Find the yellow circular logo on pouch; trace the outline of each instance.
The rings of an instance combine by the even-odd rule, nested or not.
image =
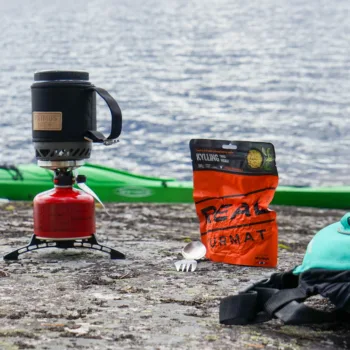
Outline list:
[[[263,156],[261,152],[255,149],[249,151],[247,156],[247,160],[249,167],[256,169],[261,167],[263,163]]]

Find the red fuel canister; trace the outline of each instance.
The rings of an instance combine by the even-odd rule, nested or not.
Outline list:
[[[70,186],[55,186],[55,188],[37,195],[34,199],[34,233],[38,239],[61,240],[67,240],[82,239],[90,237],[95,233],[95,209],[94,198],[90,195],[80,190],[75,189]]]

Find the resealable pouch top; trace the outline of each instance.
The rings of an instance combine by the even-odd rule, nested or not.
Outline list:
[[[276,218],[276,213],[268,208],[273,198],[278,182],[278,175],[276,166],[274,146],[270,143],[261,142],[194,139],[189,142],[193,168],[193,195],[200,224],[201,239],[207,250],[206,257],[212,261],[233,264],[254,266],[273,267],[277,266],[278,232]]]

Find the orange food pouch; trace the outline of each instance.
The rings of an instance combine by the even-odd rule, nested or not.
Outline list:
[[[275,160],[275,152],[274,147],[271,143],[240,141],[234,141],[199,139],[194,139],[189,142],[193,167],[193,180],[194,188],[193,195],[200,224],[201,239],[207,250],[206,257],[213,261],[241,265],[272,267],[277,266],[278,232],[276,218],[276,213],[268,208],[273,198],[278,182],[278,175]]]

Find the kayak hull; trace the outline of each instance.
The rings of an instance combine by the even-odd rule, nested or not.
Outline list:
[[[192,182],[181,182],[176,180],[142,176],[98,165],[87,164],[79,168],[79,172],[87,177],[87,184],[98,196],[104,202],[112,202],[131,203],[135,202],[154,203],[193,203],[193,187]],[[278,186],[272,204],[279,205],[342,209],[350,209],[350,186],[326,187],[306,187]],[[53,172],[39,167],[33,164],[21,165],[17,167],[19,174],[12,170],[5,170],[0,168],[0,198],[12,200],[32,200],[39,193],[52,189],[53,185]]]

